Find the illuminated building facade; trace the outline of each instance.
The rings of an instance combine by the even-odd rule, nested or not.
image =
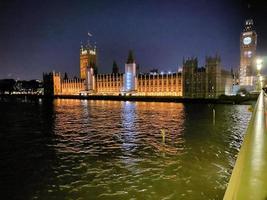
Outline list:
[[[97,74],[94,73],[94,68],[90,66],[86,68],[85,79],[63,79],[60,73],[53,72],[48,74],[43,74],[44,86],[45,88],[44,93],[47,95],[78,95],[82,94],[97,95],[128,95],[151,96],[182,96],[182,74],[177,72],[178,73],[170,73],[166,74],[160,73],[155,73],[136,74],[136,64],[132,52],[130,52],[127,61],[125,65],[125,73]],[[83,63],[81,60],[81,66]]]
[[[165,73],[167,74],[156,73],[138,74],[137,85],[137,94],[143,96],[182,96],[182,88],[183,90],[182,83],[182,74],[177,72],[178,73]]]
[[[123,74],[121,73],[113,73],[111,74],[98,74],[97,77],[96,81],[97,91],[98,94],[116,95],[118,95],[120,94],[123,87],[123,82],[124,84],[123,78]]]
[[[52,72],[51,73],[47,73],[43,74],[44,92],[44,94],[49,95],[73,95],[75,94],[76,95],[85,90],[86,88],[85,81],[82,79],[68,79],[64,80],[59,72]]]
[[[127,94],[136,93],[137,88],[136,87],[137,78],[136,75],[136,65],[135,60],[134,60],[132,51],[130,51],[128,57],[127,61],[125,65],[125,74],[122,76],[124,76],[123,93],[129,93]]]
[[[136,69],[137,67],[132,52],[129,53],[125,66],[125,73],[113,73],[119,71],[114,69],[112,74],[96,74],[96,63],[88,64],[90,62],[84,61],[85,57],[83,57],[89,53],[87,48],[86,53],[81,47],[80,68],[82,73],[80,79],[63,79],[60,73],[53,72],[48,74],[44,74],[43,78],[44,82],[44,91],[45,95],[125,95],[148,96],[174,96],[192,98],[216,98],[222,94],[228,94],[228,89],[227,88],[232,86],[232,78],[230,72],[227,72],[221,69],[219,57],[206,57],[206,66],[198,69],[198,63],[197,58],[189,59],[183,62],[183,68],[182,72],[157,73],[159,72],[141,73],[137,74]],[[86,70],[84,75],[82,70],[84,66]],[[85,67],[85,62],[88,65]]]
[[[253,20],[249,19],[251,20],[246,20],[244,29],[240,37],[240,76],[239,74],[240,82],[240,86],[249,86],[251,87],[256,84],[254,84],[256,80],[254,62],[256,54],[257,40],[257,35],[254,26]]]
[[[93,68],[95,74],[97,74],[97,69],[96,60],[97,58],[96,47],[92,48],[90,44],[88,44],[85,46],[82,45],[80,49],[80,78],[82,79],[86,79],[87,68]]]

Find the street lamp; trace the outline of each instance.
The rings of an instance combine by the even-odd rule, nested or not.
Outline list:
[[[260,74],[260,71],[262,67],[263,60],[259,58],[256,60],[256,63],[258,74]]]

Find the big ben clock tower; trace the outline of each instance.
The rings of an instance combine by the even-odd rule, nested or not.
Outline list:
[[[240,86],[248,86],[252,88],[253,85],[256,77],[255,75],[254,62],[256,54],[257,39],[257,35],[254,26],[253,20],[251,18],[250,20],[246,20],[244,29],[242,33],[241,32],[240,43],[240,54],[241,52],[240,59]]]

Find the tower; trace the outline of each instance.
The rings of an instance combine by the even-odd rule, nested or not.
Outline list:
[[[222,75],[221,68],[221,60],[220,56],[216,55],[215,57],[206,57],[206,65],[207,83],[207,97],[215,98],[222,94],[223,94],[223,89],[221,86],[221,79]]]
[[[89,43],[84,47],[85,46],[81,45],[80,52],[80,78],[82,79],[86,79],[86,76],[87,68],[93,68],[94,70],[94,74],[97,74],[97,70],[96,61],[97,57],[96,52],[96,47],[93,47],[93,49]]]
[[[253,19],[248,19],[250,20],[246,20],[244,29],[240,37],[240,86],[251,86],[251,87],[255,84],[253,84],[255,77],[254,60],[255,60],[257,41],[257,35],[254,26]]]
[[[186,97],[194,97],[195,93],[196,93],[195,89],[196,81],[196,72],[198,68],[198,60],[199,59],[191,57],[193,58],[183,59],[183,68],[182,72],[183,80],[183,96]]]
[[[86,91],[90,92],[94,92],[95,90],[95,83],[96,79],[95,81],[94,71],[93,67],[87,67],[86,70],[86,78],[85,85]]]
[[[61,94],[62,90],[61,83],[61,77],[60,73],[57,73],[53,71],[54,72],[43,74],[43,79],[44,91],[44,95],[48,96],[52,96]]]
[[[131,51],[130,50],[127,61],[125,65],[124,83],[124,92],[129,93],[134,92],[136,89],[136,64],[133,56],[133,52]]]

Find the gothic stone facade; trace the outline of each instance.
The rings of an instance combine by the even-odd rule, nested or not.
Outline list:
[[[54,72],[43,75],[44,85],[44,95],[79,95],[83,94],[98,95],[123,95],[127,94],[143,96],[177,96],[189,98],[215,98],[230,91],[230,87],[232,86],[232,78],[229,72],[222,70],[220,64],[221,60],[218,56],[206,58],[206,66],[198,69],[198,62],[196,58],[192,58],[183,62],[183,68],[182,72],[161,74],[163,73],[136,73],[136,65],[132,53],[129,54],[128,59],[125,65],[125,73],[97,74],[96,61],[95,63],[96,53],[95,49],[85,48],[81,47],[80,56],[80,79],[63,79],[60,73],[56,73]]]
[[[182,73],[172,73],[170,74],[141,74],[137,75],[136,80],[136,87],[134,92],[133,90],[133,94],[141,96],[182,96]],[[43,78],[44,82],[45,94],[48,95],[79,95],[86,90],[86,85],[85,80],[81,79],[72,79],[64,80],[59,73],[51,72],[53,73],[44,74]],[[119,73],[115,74],[98,74],[96,75],[94,92],[91,94],[100,95],[119,95],[123,93],[124,89],[124,80],[123,75],[125,74]]]
[[[216,98],[222,95],[230,95],[232,91],[232,78],[231,73],[221,68],[221,61],[220,57],[217,56],[213,57],[206,57],[206,62],[205,67],[198,68],[198,62],[197,58],[189,58],[183,62],[183,96],[187,98]]]

